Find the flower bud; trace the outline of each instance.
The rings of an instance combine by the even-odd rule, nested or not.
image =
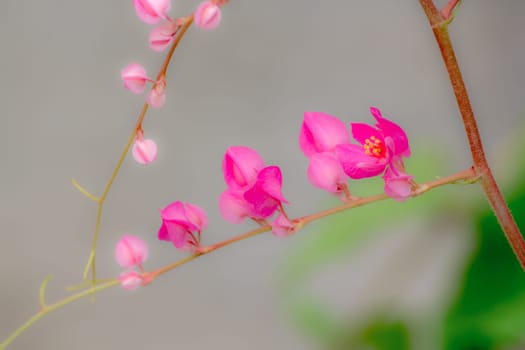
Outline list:
[[[221,12],[220,7],[211,1],[203,1],[198,7],[194,14],[195,25],[200,28],[205,29],[215,29],[219,24],[221,20]]]

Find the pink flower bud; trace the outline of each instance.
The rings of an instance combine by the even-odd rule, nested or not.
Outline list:
[[[170,0],[133,0],[133,4],[137,15],[139,19],[148,24],[154,24],[158,22],[163,19],[167,19],[167,13],[171,8],[171,4]]]
[[[383,176],[384,184],[384,190],[387,195],[393,199],[397,201],[402,202],[409,198],[411,194],[413,176],[407,174],[402,171],[397,169],[395,170],[389,166],[386,170]]]
[[[319,153],[313,154],[310,158],[310,162],[307,171],[307,176],[310,182],[315,186],[329,192],[336,194],[342,191],[343,188],[347,181],[347,178],[336,156],[331,152],[325,152],[323,153]]]
[[[149,79],[144,68],[140,65],[135,63],[131,63],[123,69],[121,71],[121,77],[124,83],[124,87],[128,89],[134,93],[139,94],[143,92],[145,87],[146,83]]]
[[[302,126],[299,138],[299,145],[304,154],[308,157],[315,153],[326,152],[333,151],[337,145],[350,143],[349,133],[344,123],[335,117],[321,112],[305,112]]]
[[[122,287],[129,290],[134,290],[141,286],[143,283],[143,279],[141,275],[137,272],[135,271],[127,271],[122,273],[119,277],[119,281],[120,281]]]
[[[220,7],[211,1],[204,1],[199,5],[194,14],[194,20],[197,27],[204,29],[215,29],[219,24],[221,20],[221,12]]]
[[[277,236],[281,237],[285,237],[291,235],[296,232],[295,231],[295,227],[293,223],[281,212],[279,212],[279,214],[275,220],[271,223],[272,229],[272,233]]]
[[[287,202],[282,193],[282,177],[280,168],[277,166],[268,166],[260,171],[257,176],[257,180],[253,186],[244,193],[244,199],[250,204],[252,212],[252,217],[259,219],[272,216],[281,204]]]
[[[242,146],[233,146],[227,149],[222,165],[224,177],[227,186],[236,189],[246,188],[255,182],[258,173],[264,166],[264,161],[256,151],[248,147]]]
[[[134,159],[140,164],[146,165],[156,160],[157,156],[157,145],[153,140],[149,139],[136,139],[134,144],[132,148],[132,154]]]
[[[152,107],[157,108],[161,108],[164,104],[166,99],[165,90],[166,86],[166,82],[165,79],[159,79],[155,84],[148,94],[147,99],[147,101]]]
[[[135,266],[140,266],[147,260],[148,256],[148,248],[146,242],[140,238],[135,236],[126,234],[121,237],[117,243],[115,249],[115,259],[119,265],[125,268],[131,268]]]
[[[150,32],[149,37],[150,48],[155,51],[163,51],[166,47],[170,45],[180,25],[175,22],[168,21],[158,27],[153,28]]]
[[[158,240],[171,241],[176,248],[183,250],[188,250],[192,251],[200,245],[200,237],[201,231],[207,227],[208,221],[206,214],[201,208],[190,203],[186,203],[177,201],[170,204],[161,210],[162,223],[158,233]]]

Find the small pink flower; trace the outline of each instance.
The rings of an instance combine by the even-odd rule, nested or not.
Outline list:
[[[158,232],[158,240],[171,241],[175,247],[179,249],[192,251],[200,245],[200,241],[201,231],[206,228],[208,222],[206,214],[201,208],[193,204],[177,201],[170,204],[161,210],[162,224]]]
[[[337,145],[350,143],[349,133],[344,123],[335,117],[321,112],[305,112],[302,126],[299,138],[299,145],[304,154],[308,157],[315,153],[326,152],[333,151]]]
[[[293,223],[286,217],[286,215],[281,212],[279,212],[279,214],[275,220],[271,223],[272,231],[273,234],[280,237],[284,237],[289,236],[295,233],[295,227]]]
[[[134,93],[139,94],[143,92],[145,87],[146,82],[149,81],[145,69],[140,64],[132,63],[127,66],[121,71],[121,77],[124,83],[124,87],[128,89]]]
[[[171,8],[171,4],[170,0],[133,0],[133,4],[137,15],[139,19],[148,24],[153,24],[157,23],[163,19],[167,19],[167,13]]]
[[[147,98],[147,102],[153,107],[156,108],[160,108],[164,105],[166,98],[165,92],[166,84],[166,80],[162,78],[155,83],[155,84],[148,94]]]
[[[221,20],[221,12],[220,7],[211,1],[204,1],[199,5],[194,14],[194,20],[197,27],[204,29],[215,29],[219,24]]]
[[[115,248],[115,259],[119,265],[125,268],[131,268],[136,266],[140,266],[147,260],[148,256],[148,248],[146,242],[140,238],[132,235],[126,234],[121,237],[118,241]]]
[[[336,148],[336,154],[346,174],[353,179],[360,179],[379,175],[384,172],[387,165],[398,158],[410,156],[410,150],[406,134],[400,126],[382,117],[380,111],[376,108],[372,107],[371,112],[377,121],[376,128],[366,124],[360,123],[351,123],[352,133],[354,139],[361,145],[349,144],[338,145]]]
[[[257,179],[254,185],[244,193],[244,199],[251,205],[252,217],[257,218],[266,218],[273,215],[276,210],[280,207],[281,203],[287,203],[287,201],[282,194],[282,175],[279,167],[275,166],[268,166],[260,171],[257,176]]]
[[[233,146],[227,149],[222,165],[224,177],[227,186],[236,189],[242,189],[254,183],[260,170],[264,167],[264,161],[256,151],[246,146]]]
[[[388,167],[385,172],[383,176],[384,184],[384,190],[387,195],[393,199],[401,202],[405,200],[410,197],[411,193],[413,176],[407,174],[402,171],[395,169],[391,167]]]
[[[170,45],[175,35],[180,27],[180,25],[172,21],[168,21],[158,27],[153,28],[150,32],[149,37],[150,48],[155,51],[163,51],[166,47]]]
[[[307,172],[307,176],[310,182],[315,186],[331,193],[338,194],[342,192],[346,185],[347,181],[347,177],[342,168],[336,156],[331,152],[325,152],[321,153],[316,153],[311,156]]]
[[[134,290],[141,286],[144,282],[142,276],[138,272],[134,271],[127,271],[122,273],[119,277],[119,281],[120,281],[122,287],[129,290]]]
[[[132,149],[132,154],[134,159],[140,164],[146,165],[156,160],[157,156],[157,145],[153,140],[149,139],[141,139],[137,138],[134,143]]]

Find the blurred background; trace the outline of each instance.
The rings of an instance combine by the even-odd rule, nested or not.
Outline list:
[[[117,288],[99,294],[94,305],[85,298],[45,317],[12,344],[10,349],[342,349],[504,349],[525,346],[525,278],[489,211],[478,186],[454,186],[437,190],[403,204],[388,202],[360,208],[317,223],[286,239],[263,235],[210,254],[164,276],[148,287],[131,293]],[[127,158],[105,205],[97,258],[99,276],[114,277],[121,271],[113,259],[113,246],[122,233],[138,234],[150,244],[149,270],[184,257],[168,243],[156,241],[160,208],[177,199],[202,205],[211,221],[202,241],[208,245],[253,228],[253,224],[231,225],[222,221],[216,202],[224,187],[220,165],[224,151],[231,145],[246,145],[258,150],[267,163],[282,166],[285,196],[291,203],[287,211],[293,218],[336,205],[336,201],[308,184],[305,174],[307,163],[296,142],[304,110],[324,111],[348,121],[372,122],[368,107],[374,105],[406,129],[414,152],[406,167],[421,183],[470,166],[466,141],[448,79],[426,18],[417,1],[289,1],[267,0],[263,1],[231,1],[223,10],[223,21],[218,30],[207,32],[191,28],[176,53],[169,71],[166,107],[149,111],[144,125],[145,135],[159,144],[158,162],[143,168]],[[4,0],[0,18],[0,72],[4,82],[0,87],[1,115],[3,134],[0,209],[0,340],[4,338],[38,310],[38,287],[47,274],[54,275],[47,292],[50,302],[64,296],[64,286],[80,283],[91,243],[97,207],[71,185],[72,176],[95,195],[100,194],[132,129],[144,99],[122,88],[119,71],[131,61],[141,62],[154,77],[164,56],[148,49],[148,27],[137,19],[130,1]],[[491,163],[522,227],[525,214],[523,120],[525,109],[525,2],[521,0],[465,0],[450,30]],[[186,15],[199,4],[197,0],[173,1],[172,17]],[[376,193],[383,187],[376,180],[350,184],[357,194]]]

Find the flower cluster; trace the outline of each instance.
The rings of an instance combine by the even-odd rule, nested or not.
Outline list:
[[[263,159],[255,150],[245,146],[233,146],[227,150],[222,163],[223,173],[227,188],[221,195],[219,201],[220,212],[225,220],[232,223],[240,223],[246,218],[250,218],[261,224],[265,224],[277,211],[278,215],[272,224],[272,232],[277,235],[285,235],[293,232],[293,225],[288,219],[281,204],[288,203],[282,193],[282,175],[279,166],[265,166]]]
[[[148,248],[146,243],[140,238],[129,234],[124,234],[118,241],[115,247],[115,259],[120,266],[126,269],[119,277],[122,287],[131,290],[135,289],[146,282],[141,272],[143,272],[143,268],[142,264],[148,259]],[[139,271],[136,270],[138,267]]]
[[[171,0],[133,0],[133,5],[138,18],[145,23],[152,25],[160,24],[152,29],[149,34],[149,47],[155,51],[162,51],[172,44],[180,28],[184,25],[189,25],[193,20],[197,27],[204,29],[214,29],[219,25],[221,18],[221,12],[220,7],[228,0],[212,0],[202,2],[197,8],[192,16],[176,18],[172,18],[167,14],[171,9]],[[137,63],[130,63],[120,72],[125,88],[136,94],[140,94],[144,92],[147,83],[151,83],[152,87],[147,95],[147,103],[154,108],[160,108],[166,103],[166,96],[165,92],[167,83],[165,73],[161,71],[155,79],[149,77],[144,67]],[[132,155],[139,164],[148,164],[156,159],[157,145],[151,140],[143,140],[143,135],[137,135]]]
[[[351,199],[346,185],[347,177],[354,179],[359,179],[383,175],[385,193],[395,200],[402,201],[410,196],[413,183],[413,176],[406,174],[403,159],[410,156],[410,149],[407,136],[403,129],[398,125],[383,117],[379,109],[372,107],[370,110],[377,123],[375,127],[364,123],[351,123],[351,135],[358,144],[350,143],[349,133],[342,121],[330,115],[319,112],[306,112],[300,134],[299,141],[300,148],[310,161],[307,172],[309,181],[315,186],[335,194],[345,200]]]

